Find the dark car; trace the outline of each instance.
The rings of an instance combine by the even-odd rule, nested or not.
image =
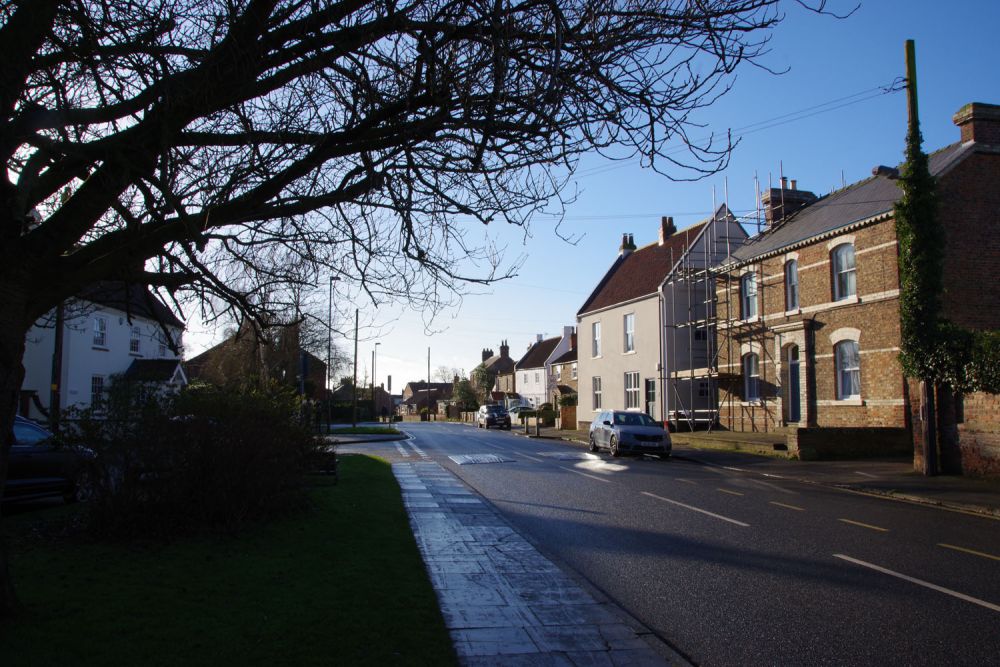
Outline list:
[[[657,454],[665,458],[670,456],[672,445],[670,435],[663,425],[644,413],[631,411],[611,410],[599,413],[590,426],[590,449],[594,452],[601,448],[607,448],[613,456],[619,456],[623,453],[650,453]]]
[[[479,428],[484,428],[488,429],[492,426],[508,429],[512,428],[510,416],[505,408],[501,405],[485,405],[480,407],[477,417],[477,424]]]
[[[2,501],[7,502],[29,500],[52,496],[60,496],[67,502],[88,499],[92,491],[90,466],[95,454],[89,449],[62,445],[55,438],[52,433],[34,422],[17,415],[13,427],[14,441],[10,451],[6,483],[3,489]]]

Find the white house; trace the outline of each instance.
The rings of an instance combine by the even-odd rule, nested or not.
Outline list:
[[[145,287],[118,282],[103,282],[85,289],[64,304],[60,355],[57,359],[57,312],[53,311],[35,323],[27,335],[24,357],[25,377],[22,385],[19,412],[32,418],[47,420],[52,397],[57,395],[60,409],[71,407],[88,408],[105,392],[113,375],[118,374],[137,381],[160,384],[168,388],[179,388],[188,382],[180,365],[183,323]]]
[[[515,365],[516,380],[518,391],[523,401],[527,401],[532,407],[536,407],[548,401],[550,396],[556,391],[556,381],[552,368],[552,362],[571,349],[573,336],[575,331],[573,326],[565,326],[561,337],[543,339],[541,334],[538,335],[535,343],[531,345],[525,354]]]

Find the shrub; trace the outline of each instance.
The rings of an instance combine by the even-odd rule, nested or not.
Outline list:
[[[97,452],[97,494],[90,506],[92,526],[101,533],[120,536],[158,535],[167,536],[182,533],[235,530],[248,521],[287,510],[303,503],[303,474],[318,461],[319,443],[299,422],[298,397],[281,388],[225,390],[204,386],[190,388],[177,397],[134,396],[113,386],[103,414],[83,413],[74,434]]]

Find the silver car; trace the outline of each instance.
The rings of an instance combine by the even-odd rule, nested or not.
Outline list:
[[[640,412],[617,410],[601,411],[592,422],[590,428],[590,451],[595,452],[602,448],[608,449],[612,456],[619,456],[625,453],[654,453],[666,459],[671,454],[672,445],[669,433],[660,422],[655,421],[649,416]]]

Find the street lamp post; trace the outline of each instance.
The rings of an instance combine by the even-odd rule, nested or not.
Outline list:
[[[380,420],[380,415],[378,412],[377,385],[376,375],[377,347],[382,343],[378,342],[375,342],[373,350],[372,379],[372,389],[373,411],[377,414],[373,415]]]
[[[332,397],[331,393],[332,355],[332,313],[333,283],[340,278],[336,276],[329,276],[328,321],[327,319],[328,338],[326,366],[326,383],[327,423],[327,433],[329,433],[332,419]]]

